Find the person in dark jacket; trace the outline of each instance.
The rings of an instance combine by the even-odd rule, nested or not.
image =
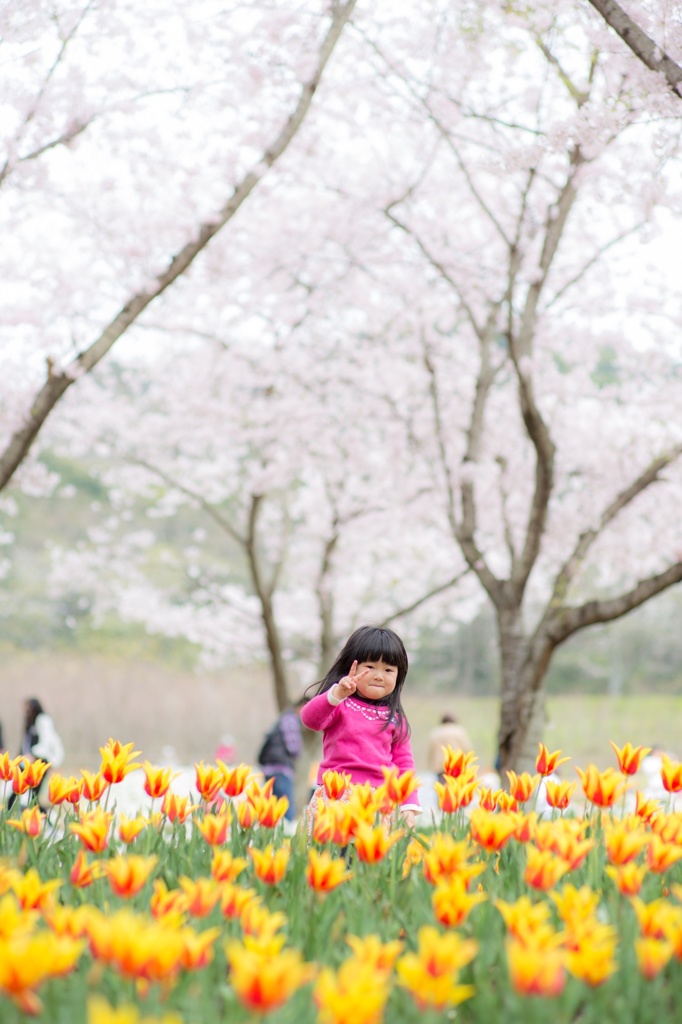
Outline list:
[[[266,735],[258,756],[258,762],[262,769],[266,782],[274,777],[273,794],[278,797],[285,796],[290,802],[284,817],[289,821],[295,820],[296,816],[294,797],[294,776],[295,764],[302,748],[302,735],[300,719],[300,709],[305,701],[300,701],[283,711]]]

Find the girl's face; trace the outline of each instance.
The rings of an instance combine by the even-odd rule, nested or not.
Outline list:
[[[357,681],[357,690],[360,695],[370,699],[379,699],[391,693],[395,688],[398,675],[398,668],[380,661],[360,662],[357,667],[357,676],[366,670],[370,670],[365,677]]]

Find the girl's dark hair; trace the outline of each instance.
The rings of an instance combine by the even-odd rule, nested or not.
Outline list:
[[[367,625],[357,628],[349,638],[330,669],[323,679],[308,688],[316,695],[326,692],[341,679],[348,675],[354,661],[358,663],[380,661],[397,668],[396,685],[391,693],[379,701],[372,701],[372,703],[388,707],[389,713],[384,729],[394,720],[398,728],[398,738],[402,739],[410,736],[410,728],[401,701],[401,693],[408,669],[408,656],[402,640],[395,632],[387,628]]]
[[[44,713],[43,708],[39,700],[35,698],[30,698],[26,700],[25,730],[27,731],[32,728],[39,714]]]

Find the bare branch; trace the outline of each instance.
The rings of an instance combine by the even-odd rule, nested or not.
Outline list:
[[[583,564],[592,545],[616,516],[647,488],[658,480],[661,472],[669,465],[682,455],[682,445],[678,445],[669,452],[654,460],[645,470],[617,495],[601,515],[597,526],[581,533],[571,554],[556,577],[549,609],[555,609],[562,605],[570,585]]]
[[[178,481],[169,474],[145,460],[138,458],[130,458],[128,461],[145,469],[162,480],[170,487],[178,491],[197,503],[201,508],[217,525],[243,548],[246,546],[246,537],[240,534],[228,519],[213,504],[209,502],[199,493]]]
[[[6,486],[25,457],[49,414],[66,391],[79,376],[92,370],[149,305],[183,274],[209,242],[234,216],[247,198],[287,148],[304,121],[325,68],[358,0],[347,0],[346,4],[335,4],[329,29],[320,47],[316,69],[310,79],[303,84],[295,107],[284,125],[257,162],[235,187],[232,194],[214,218],[201,223],[194,239],[186,244],[171,260],[167,270],[157,276],[153,286],[134,295],[92,344],[77,356],[65,370],[59,373],[51,373],[36,396],[23,424],[15,431],[0,458],[0,491]]]
[[[659,47],[614,0],[589,0],[590,3],[642,63],[651,70],[663,75],[670,89],[679,100],[682,96],[682,68]]]
[[[582,107],[589,97],[589,91],[579,89],[573,82],[554,54],[553,55],[549,49],[541,38],[536,37],[536,43],[548,62],[556,69],[563,84],[564,84],[579,108]]]
[[[432,598],[450,589],[467,576],[471,569],[468,567],[449,580],[437,586],[410,604],[395,611],[381,622],[379,625],[385,627],[397,619],[406,616],[414,611]]]
[[[390,61],[373,41],[365,37],[367,42],[391,70],[407,87],[410,93],[422,108],[436,128],[439,134],[454,157],[463,175],[470,192],[484,214],[491,223],[506,245],[510,243],[502,226],[476,186],[472,176],[455,143],[452,135],[412,83],[408,77],[397,69],[394,63]]]
[[[392,223],[412,238],[419,249],[431,265],[450,286],[455,293],[476,335],[480,339],[484,329],[478,324],[472,308],[466,299],[459,285],[446,268],[444,264],[433,255],[416,232],[392,213],[392,207],[396,203],[391,203],[383,212]]]
[[[561,287],[543,307],[543,312],[551,309],[553,305],[561,299],[563,295],[583,279],[588,272],[592,269],[609,250],[644,227],[647,222],[641,221],[614,237],[609,242],[597,249],[595,253],[576,274]]]
[[[682,561],[678,561],[663,572],[639,582],[630,590],[612,599],[594,600],[577,607],[563,609],[558,618],[558,624],[552,627],[552,637],[556,644],[561,642],[577,631],[591,625],[613,621],[640,606],[653,597],[676,584],[682,582]]]

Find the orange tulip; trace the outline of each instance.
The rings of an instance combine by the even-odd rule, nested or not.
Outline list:
[[[333,858],[328,851],[317,852],[313,847],[308,850],[308,866],[306,870],[306,879],[309,887],[318,892],[330,892],[344,882],[351,878],[352,874],[346,870],[346,864],[343,858]]]
[[[482,847],[490,852],[501,850],[506,844],[517,826],[517,820],[513,815],[502,813],[490,813],[478,808],[472,812],[470,819],[470,832],[472,839]]]
[[[131,772],[141,767],[139,763],[132,761],[141,751],[133,751],[133,742],[123,745],[118,741],[110,738],[105,746],[100,748],[102,760],[100,772],[106,781],[110,784],[115,784],[120,782]]]
[[[571,833],[567,832],[557,834],[555,841],[552,847],[552,851],[566,863],[568,870],[575,870],[581,866],[587,855],[594,845],[594,839],[587,839],[581,840]]]
[[[73,865],[69,874],[69,879],[72,885],[77,888],[85,888],[92,884],[95,880],[101,876],[101,862],[96,862],[93,864],[88,864],[87,858],[84,850],[80,850]]]
[[[670,793],[676,793],[682,791],[682,763],[674,763],[666,754],[662,754],[662,758],[661,777],[663,786],[666,791]]]
[[[515,797],[510,793],[501,790],[497,796],[497,809],[503,812],[515,812],[519,810],[519,804]]]
[[[285,1004],[298,989],[312,979],[315,967],[304,962],[299,950],[288,949],[266,958],[233,939],[226,944],[226,954],[230,970],[229,975],[230,984],[241,1003],[249,1010],[259,1014],[264,1014]]]
[[[11,887],[20,905],[25,911],[36,910],[43,910],[53,904],[55,891],[62,886],[61,880],[53,879],[42,882],[38,873],[34,868],[30,868],[25,875],[13,878]]]
[[[93,774],[84,769],[80,769],[82,778],[81,785],[82,796],[87,800],[91,802],[98,802],[110,784],[100,772]]]
[[[647,860],[650,870],[655,873],[662,873],[666,871],[682,857],[682,847],[663,841],[659,835],[654,833],[650,836],[649,845],[647,851]]]
[[[649,842],[649,837],[641,831],[636,831],[628,827],[627,822],[620,822],[605,826],[604,835],[604,843],[609,860],[613,865],[623,865],[636,859],[643,849]]]
[[[252,827],[256,821],[256,810],[253,803],[250,799],[245,799],[233,804],[238,822],[243,829],[248,829]]]
[[[635,939],[635,948],[639,970],[643,977],[652,981],[665,967],[671,959],[674,949],[671,943],[647,937]]]
[[[287,843],[276,849],[269,843],[263,851],[253,847],[249,847],[247,852],[251,857],[254,864],[254,873],[259,880],[269,885],[279,884],[285,875],[290,855],[290,848]]]
[[[509,791],[515,800],[521,803],[526,802],[532,794],[539,780],[539,775],[531,776],[526,771],[518,775],[513,771],[509,770],[506,772],[509,782]]]
[[[566,984],[566,973],[565,969],[566,957],[564,950],[554,945],[533,946],[511,938],[506,944],[507,961],[511,983],[515,991],[523,995],[537,995],[551,998],[560,995]]]
[[[632,775],[639,771],[642,759],[650,752],[652,748],[639,746],[635,748],[627,741],[621,750],[613,741],[609,741],[616,755],[620,772],[625,775]]]
[[[418,788],[419,782],[413,770],[408,770],[401,773],[398,768],[382,766],[384,781],[383,788],[390,803],[394,806],[398,806],[404,803]]]
[[[33,1015],[40,1013],[42,1006],[35,990],[48,979],[62,977],[75,967],[83,948],[83,943],[44,931],[18,938],[4,944],[0,961],[0,991],[15,1003],[22,1013]]]
[[[548,779],[545,784],[545,790],[547,802],[550,806],[562,810],[567,809],[578,783],[558,782],[553,782]]]
[[[514,831],[513,836],[515,840],[521,843],[526,843],[532,841],[535,836],[537,828],[538,817],[536,812],[532,812],[524,815],[517,815],[517,825]]]
[[[653,799],[647,799],[643,793],[636,791],[636,802],[635,813],[644,823],[650,823],[654,817],[661,809],[659,802]]]
[[[539,753],[536,760],[536,771],[542,776],[546,776],[555,772],[558,766],[570,760],[570,757],[560,757],[561,753],[560,749],[551,754],[543,743],[539,743]]]
[[[39,807],[36,805],[31,808],[23,810],[20,819],[7,818],[5,824],[22,832],[32,838],[35,838],[41,834],[45,817],[45,814],[40,812]]]
[[[9,752],[5,751],[5,752],[0,753],[0,781],[8,782],[12,780],[14,767],[22,760],[21,754],[17,757],[13,758],[10,757]]]
[[[179,797],[170,790],[164,796],[161,808],[162,812],[172,824],[178,822],[183,824],[196,807],[189,802],[189,797]]]
[[[29,762],[20,758],[18,763],[15,762],[12,774],[12,787],[14,792],[18,795],[22,795],[30,789],[35,789],[39,787],[45,774],[49,768],[50,764],[39,759]]]
[[[476,780],[467,781],[464,776],[457,777],[446,775],[443,783],[435,782],[434,786],[437,796],[439,808],[445,813],[456,813],[461,809],[470,805],[476,792],[478,785]]]
[[[513,904],[500,899],[495,900],[495,905],[502,916],[506,927],[510,935],[525,945],[529,944],[536,936],[553,936],[554,932],[549,928],[550,908],[547,902],[532,903],[528,895],[522,895]]]
[[[564,886],[560,892],[553,892],[549,894],[557,909],[559,916],[571,933],[575,933],[581,930],[582,925],[593,922],[599,905],[599,894],[585,885],[579,888],[569,884]]]
[[[228,830],[231,822],[231,813],[222,813],[217,815],[213,814],[206,814],[202,820],[195,820],[195,824],[207,843],[212,846],[221,845],[226,842]]]
[[[217,763],[221,770],[223,775],[223,781],[222,788],[229,798],[241,795],[245,788],[251,774],[251,770],[250,766],[243,764],[233,767],[226,766],[222,761],[218,760]]]
[[[245,935],[254,937],[253,947],[261,941],[263,950],[265,945],[270,943],[270,948],[274,948],[270,940],[276,939],[276,943],[280,943],[280,948],[284,941],[284,937],[278,934],[286,922],[286,915],[281,912],[272,912],[258,900],[251,899],[245,904],[240,915],[240,924]]]
[[[328,967],[322,968],[316,981],[313,996],[318,1012],[317,1020],[328,1024],[381,1024],[390,992],[389,971],[380,971],[358,954],[342,962],[336,971]]]
[[[665,842],[679,843],[682,842],[682,815],[678,813],[672,813],[668,814],[658,813],[651,818],[649,824],[651,831],[659,836]]]
[[[438,883],[432,897],[432,902],[435,918],[442,924],[448,927],[457,927],[465,921],[473,907],[487,899],[486,895],[481,893],[471,894],[467,892],[465,881],[457,875],[453,875],[448,878],[445,878]]]
[[[607,925],[597,924],[581,937],[581,941],[576,949],[567,951],[567,968],[576,977],[592,987],[602,984],[617,970],[615,951],[617,940],[615,929]]]
[[[229,850],[215,850],[213,857],[211,868],[211,877],[220,882],[234,882],[247,865],[247,861],[243,858],[234,856]]]
[[[631,861],[623,865],[615,867],[608,864],[604,869],[607,875],[612,878],[620,893],[628,897],[638,895],[641,889],[643,880],[648,870],[648,865],[638,865]]]
[[[357,965],[363,964],[373,971],[383,973],[390,973],[393,969],[396,961],[403,949],[403,943],[398,940],[382,942],[378,935],[372,933],[362,937],[350,934],[346,938],[347,943],[353,951],[353,959]]]
[[[358,825],[355,834],[355,848],[359,860],[365,863],[376,863],[384,858],[391,848],[404,834],[402,830],[393,831],[388,837],[382,825],[373,827],[363,823]]]
[[[171,768],[155,767],[149,761],[145,761],[142,766],[145,774],[144,791],[153,799],[159,798],[164,796],[168,790],[171,782],[176,773],[173,773]]]
[[[442,878],[456,874],[460,874],[470,866],[466,862],[473,855],[474,850],[466,840],[456,841],[452,835],[445,833],[437,833],[432,837],[430,848],[424,852],[422,860],[423,864],[423,873],[426,880],[435,886]],[[484,869],[483,865],[479,865],[482,871]]]
[[[474,994],[474,986],[458,984],[458,971],[471,961],[477,953],[478,945],[475,941],[463,938],[455,932],[440,933],[435,927],[423,926],[418,932],[418,949],[416,953],[410,952],[397,961],[396,968],[400,985],[408,990],[419,1008],[425,1010],[431,1008],[440,1010],[456,1005]]]
[[[247,797],[252,800],[255,796],[266,797],[272,796],[274,787],[275,779],[273,775],[266,781],[259,780],[259,777],[251,776],[244,791]]]
[[[188,898],[182,890],[178,889],[168,890],[165,882],[161,879],[156,879],[153,883],[153,891],[149,904],[152,915],[157,919],[169,917],[179,921],[187,911],[188,905]]]
[[[283,818],[289,806],[289,802],[286,796],[279,797],[273,796],[254,796],[252,800],[257,819],[261,826],[267,828],[274,828]]]
[[[119,816],[118,829],[119,838],[126,844],[130,844],[149,823],[145,817],[139,816],[133,819],[129,819],[122,811]]]
[[[193,916],[200,917],[207,916],[221,900],[222,890],[219,884],[213,878],[198,877],[194,879],[182,875],[178,880],[187,901],[186,911]]]
[[[599,772],[595,765],[589,765],[585,771],[577,767],[575,771],[579,774],[585,796],[594,805],[604,808],[612,807],[617,799],[624,791],[626,787],[621,780],[619,775],[613,768],[608,768],[603,772]]]
[[[106,849],[109,839],[109,831],[113,817],[111,813],[106,812],[99,806],[94,810],[80,817],[80,821],[69,825],[70,831],[78,836],[85,847],[95,853],[101,853]]]
[[[529,845],[527,849],[527,861],[524,878],[527,884],[536,889],[544,891],[551,889],[567,870],[567,865],[565,861],[557,857],[549,851],[541,850]]]
[[[132,897],[141,891],[158,862],[158,857],[154,856],[147,857],[132,855],[114,857],[104,864],[104,872],[108,878],[111,888],[116,895],[126,898]]]
[[[211,765],[205,765],[203,761],[194,765],[196,774],[196,787],[203,800],[209,804],[215,802],[219,795],[222,788],[224,777],[223,772],[217,766]]]
[[[204,930],[200,933],[195,932],[192,928],[184,927],[179,932],[182,943],[181,965],[187,970],[196,970],[205,968],[211,963],[214,957],[214,952],[213,948],[216,940],[221,933],[220,929],[216,927]],[[162,1020],[159,1024],[164,1024]]]
[[[50,778],[48,784],[48,798],[51,804],[56,805],[66,802],[77,805],[80,801],[82,782],[74,777],[65,778],[55,773]]]
[[[497,807],[497,801],[503,790],[499,789],[493,791],[493,789],[489,787],[485,787],[481,786],[478,791],[478,806],[483,809],[489,811],[494,811]]]
[[[323,773],[322,781],[327,797],[331,800],[338,800],[346,791],[351,781],[351,776],[346,773],[341,773],[336,771],[328,770]]]
[[[449,745],[443,746],[444,760],[443,771],[446,776],[455,777],[468,774],[470,769],[474,768],[473,762],[476,760],[476,756],[473,752],[465,753],[460,750],[455,750]]]
[[[245,909],[250,903],[255,902],[260,903],[260,898],[254,889],[243,888],[237,885],[227,883],[222,886],[220,900],[221,910],[224,916],[229,919],[241,919],[243,913]]]
[[[650,938],[661,939],[669,937],[682,923],[680,908],[675,906],[667,898],[659,898],[646,904],[636,895],[630,901],[636,915],[641,934]]]

